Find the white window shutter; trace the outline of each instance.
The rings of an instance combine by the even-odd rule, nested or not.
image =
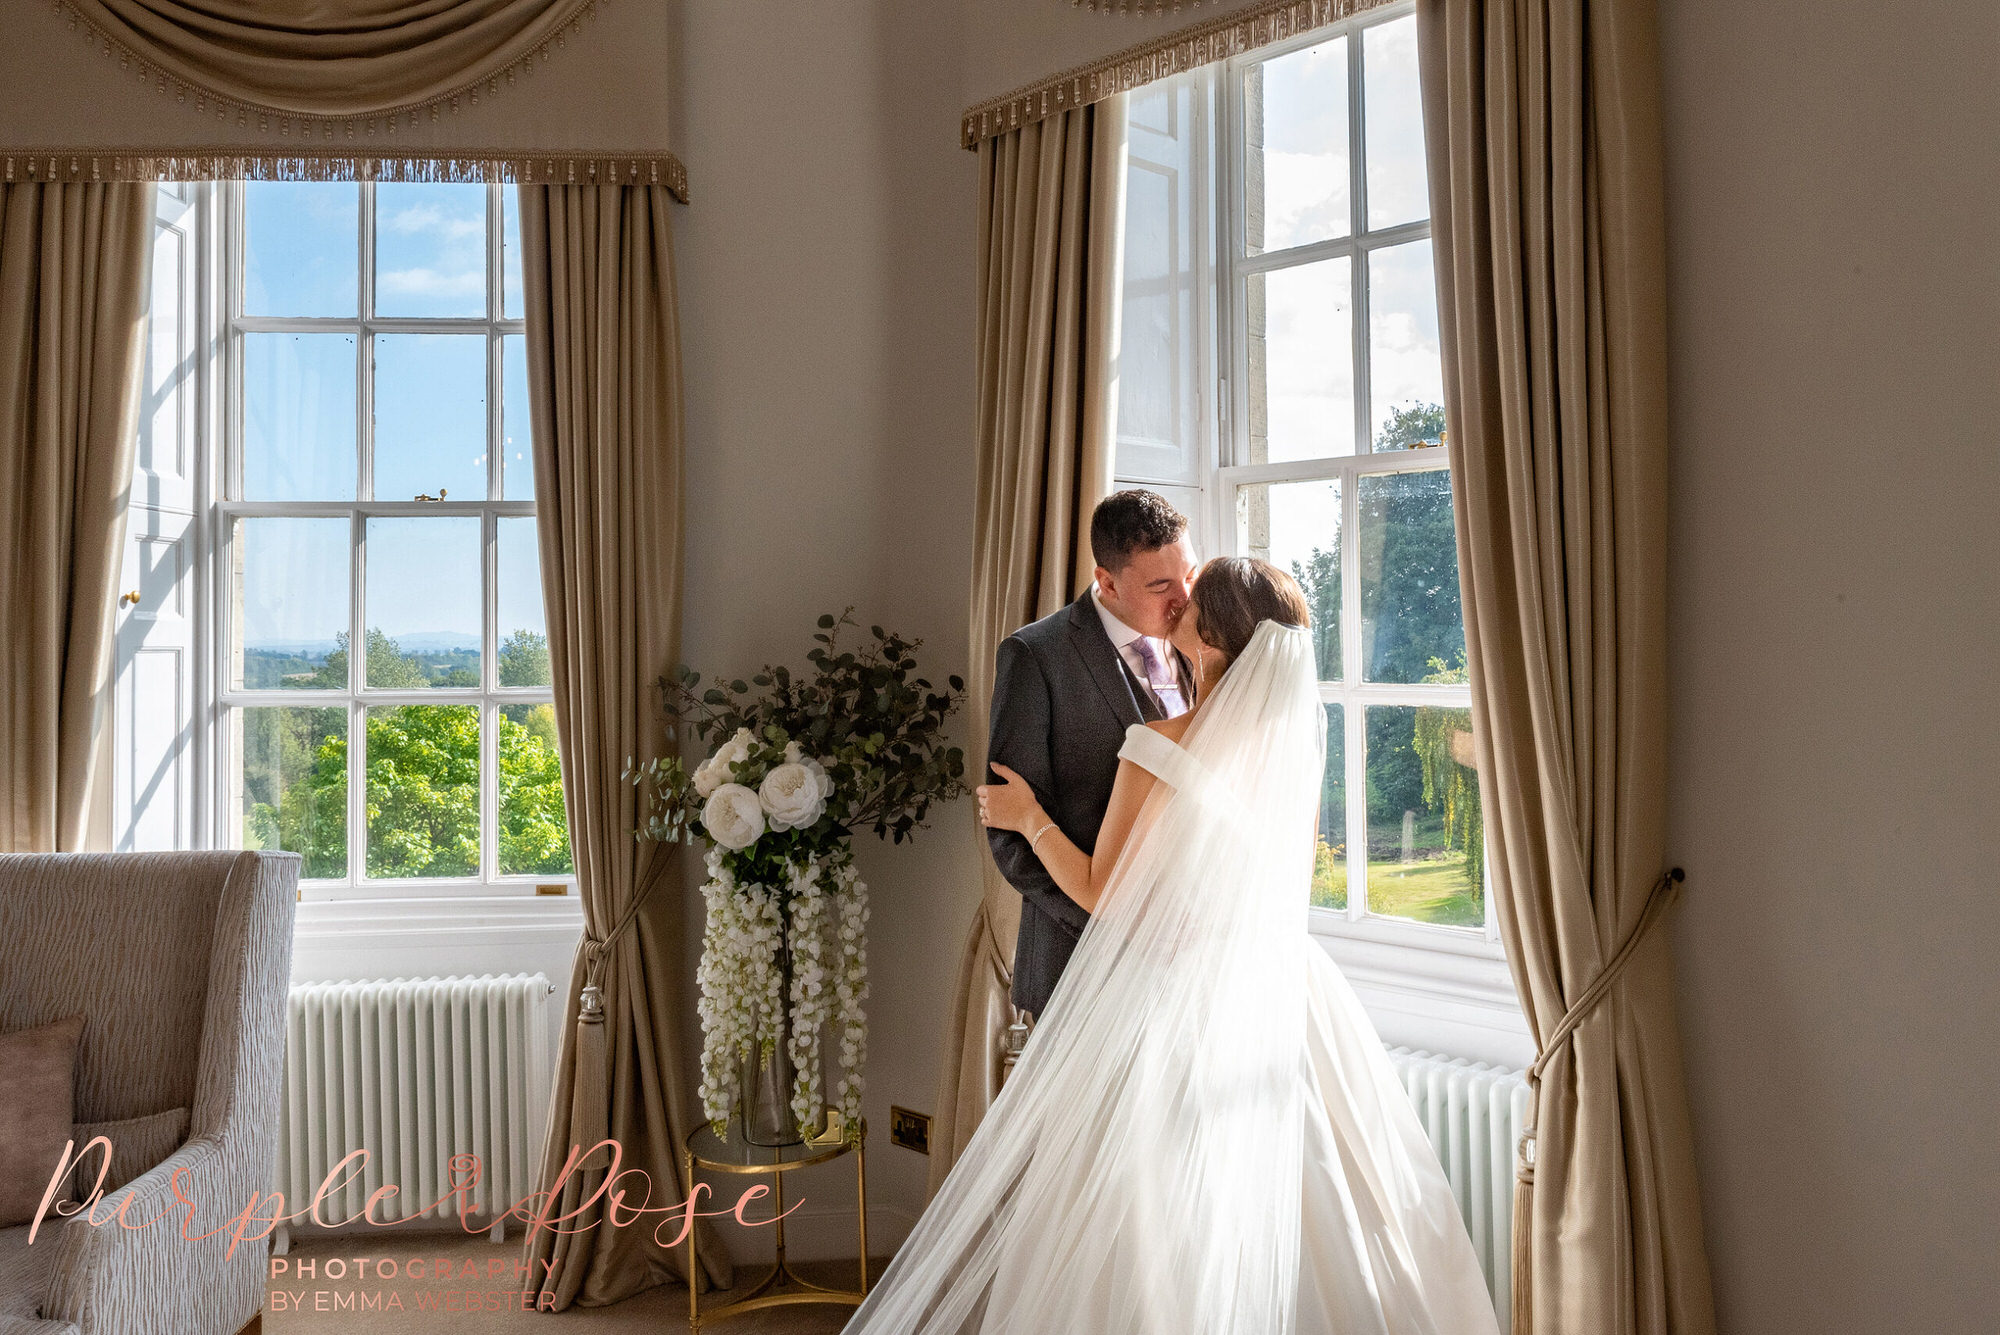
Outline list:
[[[156,194],[149,321],[124,560],[118,599],[114,679],[114,849],[173,850],[199,846],[196,689],[200,550],[196,510],[205,473],[201,384],[204,357],[201,253],[204,241],[202,185],[162,184]]]

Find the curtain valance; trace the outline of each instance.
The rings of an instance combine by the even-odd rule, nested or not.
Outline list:
[[[982,141],[1073,108],[1090,105],[1126,91],[1317,29],[1386,3],[1391,0],[1267,0],[1152,38],[1106,57],[969,108],[962,116],[961,145],[972,150]]]
[[[246,126],[254,116],[263,128],[332,133],[332,122],[381,121],[392,131],[400,119],[437,118],[441,108],[456,110],[524,74],[570,37],[601,0],[199,0],[54,0],[55,8],[110,58],[201,110]]]
[[[215,180],[437,182],[494,182],[551,185],[661,185],[683,203],[688,202],[687,170],[675,155],[665,152],[540,152],[498,153],[487,150],[424,149],[390,153],[297,147],[268,153],[232,148],[58,148],[0,149],[0,182],[179,181]]]

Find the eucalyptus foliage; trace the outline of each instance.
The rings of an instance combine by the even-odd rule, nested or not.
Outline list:
[[[747,849],[727,854],[731,872],[741,881],[783,886],[786,867],[836,853],[850,836],[865,829],[899,844],[923,827],[932,804],[967,794],[962,748],[945,744],[944,723],[964,702],[964,682],[954,674],[941,691],[916,673],[915,651],[923,642],[870,626],[871,640],[852,650],[839,643],[842,628],[859,627],[849,606],[840,616],[820,615],[804,674],[768,664],[751,678],[709,681],[685,663],[657,681],[669,739],[678,751],[698,744],[704,755],[743,728],[754,738],[747,768],[761,772],[782,762],[789,742],[818,760],[834,783],[823,814],[807,828],[768,832]],[[640,836],[666,842],[690,842],[707,836],[691,770],[681,754],[670,754],[627,767],[626,777],[646,794],[647,808]]]

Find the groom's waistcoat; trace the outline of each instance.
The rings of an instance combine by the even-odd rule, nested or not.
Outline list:
[[[1074,603],[1014,632],[998,646],[990,720],[989,761],[1007,765],[1031,785],[1047,815],[1078,848],[1091,852],[1107,808],[1127,727],[1162,717],[1150,693],[1141,687],[1112,644],[1087,589]],[[1022,833],[988,830],[989,844],[1002,875],[1024,896],[1011,988],[1014,1005],[1040,1015],[1091,915],[1057,886]],[[989,768],[986,782],[997,783],[1001,778]],[[1182,658],[1183,680],[1194,680]]]

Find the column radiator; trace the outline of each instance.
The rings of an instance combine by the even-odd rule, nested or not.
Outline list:
[[[284,1193],[287,1214],[304,1210],[333,1166],[355,1148],[370,1151],[365,1169],[341,1171],[347,1185],[328,1191],[319,1217],[335,1221],[360,1216],[373,1190],[393,1184],[399,1192],[377,1203],[370,1217],[382,1221],[413,1217],[448,1195],[453,1155],[477,1155],[480,1180],[467,1196],[475,1216],[499,1213],[536,1189],[552,1072],[547,1009],[553,988],[544,974],[300,984],[290,990],[275,1188]],[[447,1217],[461,1212],[455,1195],[432,1214]],[[276,1241],[280,1253],[289,1245],[289,1228]]]
[[[1516,1148],[1527,1110],[1529,1092],[1523,1071],[1402,1047],[1387,1049],[1449,1178],[1495,1302],[1503,1335],[1507,1334],[1511,1309],[1511,1235]]]

